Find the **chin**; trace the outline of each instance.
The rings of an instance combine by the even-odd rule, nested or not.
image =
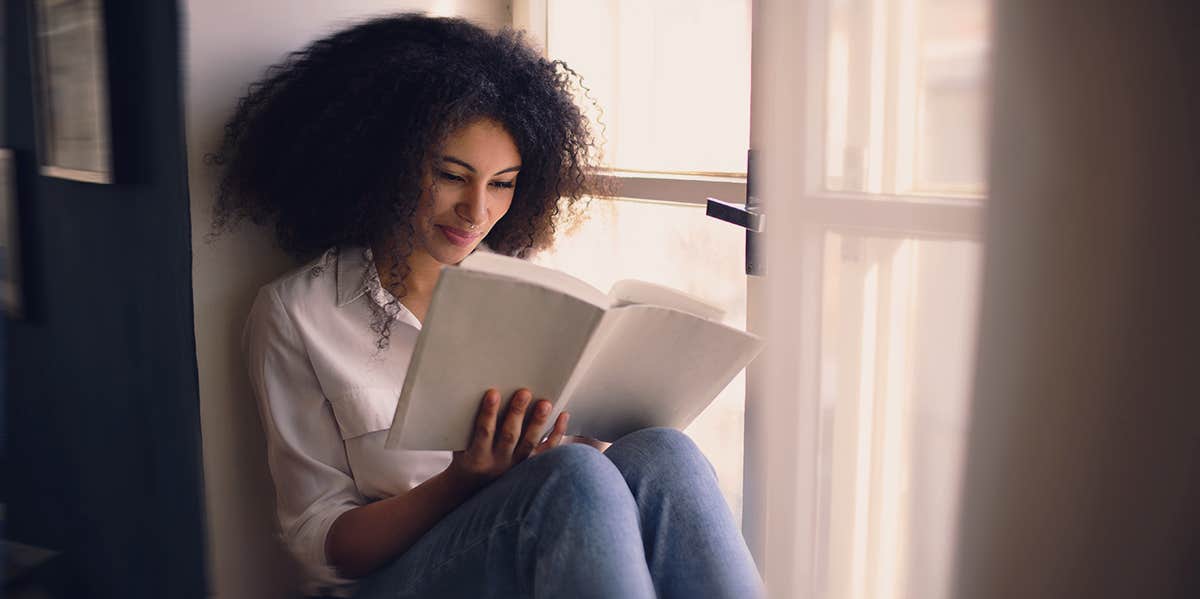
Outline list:
[[[446,244],[438,248],[434,256],[437,261],[443,264],[450,265],[457,265],[474,251],[478,244],[468,247],[461,247],[450,244]]]
[[[442,261],[443,264],[450,265],[457,265],[467,258],[471,253],[471,251],[457,253],[447,259]]]

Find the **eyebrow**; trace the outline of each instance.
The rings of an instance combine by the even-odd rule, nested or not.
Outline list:
[[[458,158],[448,155],[441,156],[441,160],[457,164],[467,169],[473,173],[477,173],[477,169],[469,163]],[[493,174],[493,176],[519,170],[522,165],[515,165],[499,171]]]

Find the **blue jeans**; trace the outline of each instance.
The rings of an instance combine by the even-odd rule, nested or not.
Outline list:
[[[566,444],[524,461],[449,514],[400,557],[362,580],[355,599],[418,597],[554,597],[558,598],[729,597],[745,598],[762,596],[761,582],[749,552],[718,489],[714,470],[689,437],[674,429],[651,428],[622,437],[603,453],[583,444]]]

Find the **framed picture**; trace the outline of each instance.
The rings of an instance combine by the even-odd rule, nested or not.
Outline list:
[[[22,316],[23,312],[20,259],[18,243],[18,229],[14,157],[11,150],[0,149],[0,306],[10,317],[17,318]]]
[[[113,183],[107,64],[103,14],[101,0],[34,0],[34,75],[36,79],[39,126],[39,150],[40,170],[43,175],[96,183]]]

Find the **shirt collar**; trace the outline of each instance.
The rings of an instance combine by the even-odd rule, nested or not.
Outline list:
[[[366,295],[392,319],[404,321],[419,329],[422,323],[400,302],[395,300],[391,293],[382,287],[378,273],[373,261],[373,253],[369,248],[350,247],[339,249],[337,253],[337,304],[340,308]]]
[[[372,263],[373,259],[370,248],[347,247],[339,249],[337,255],[337,306],[341,307],[359,298],[367,292],[369,280],[373,279],[378,287],[378,273]]]
[[[385,307],[391,303],[391,296],[381,285],[377,270],[373,262],[373,254],[371,248],[351,247],[337,248],[337,304],[339,308],[357,299],[370,291],[371,297],[377,305]],[[476,247],[477,252],[494,253],[485,243],[481,243]]]

